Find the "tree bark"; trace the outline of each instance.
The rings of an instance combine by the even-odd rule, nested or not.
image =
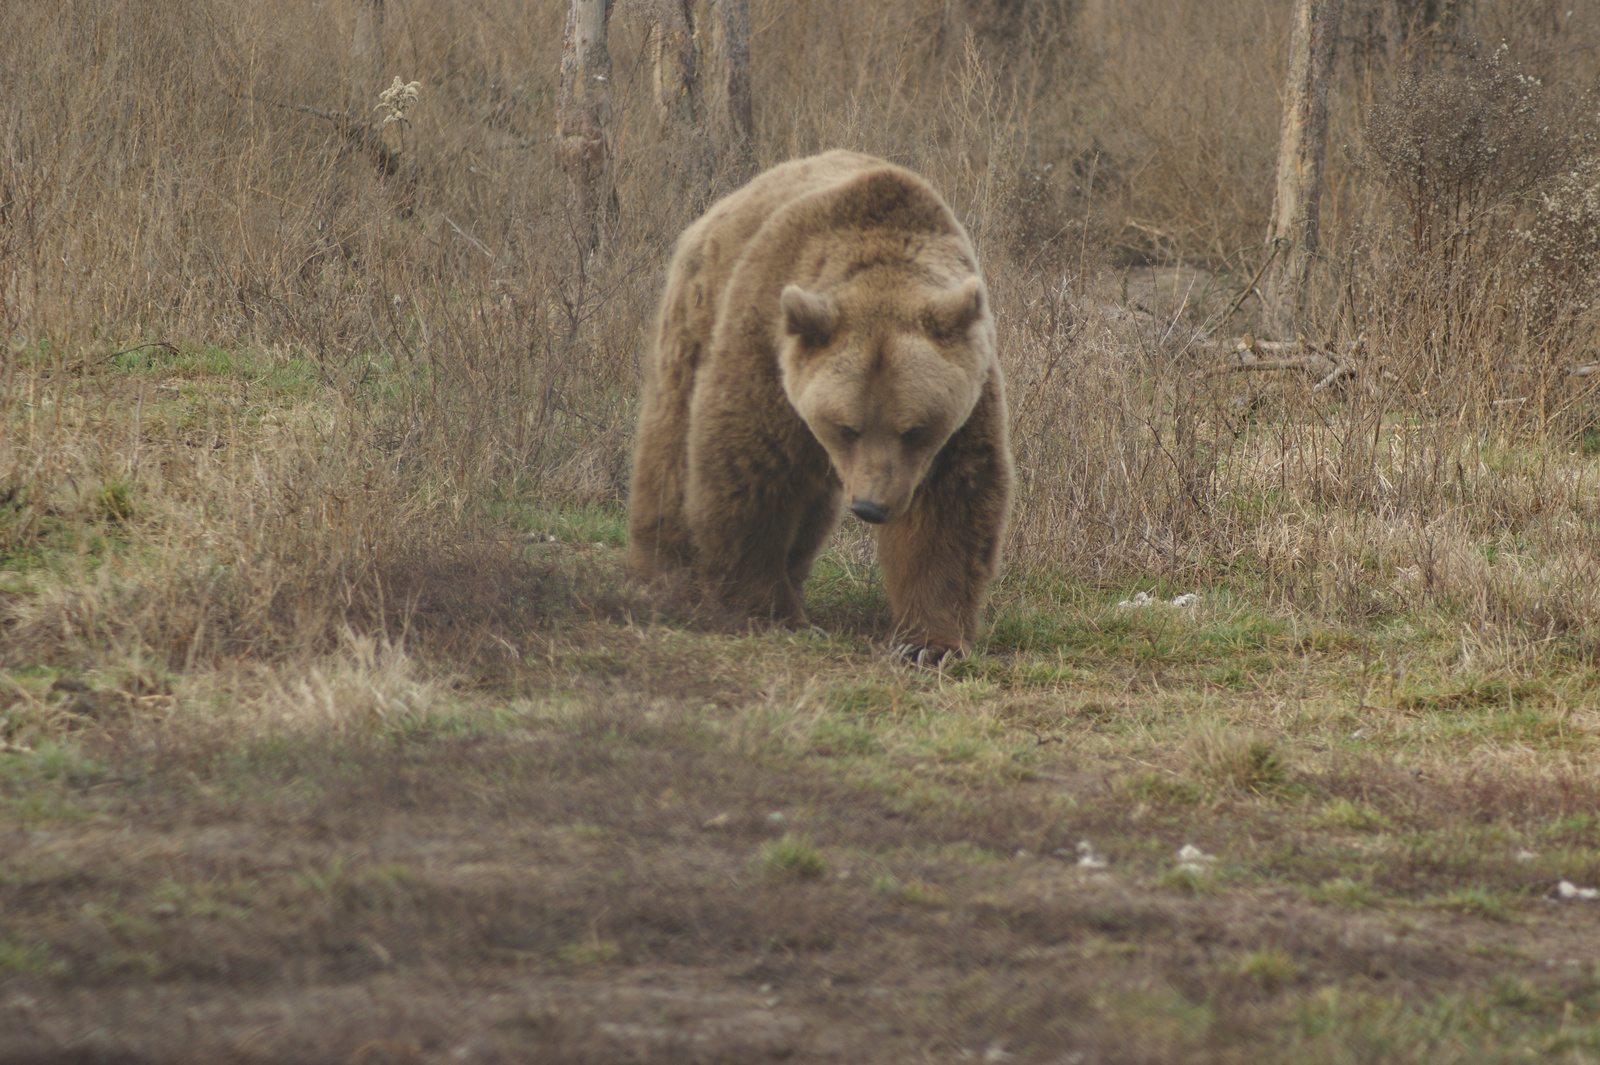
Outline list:
[[[1325,164],[1328,119],[1327,88],[1335,52],[1343,0],[1296,0],[1290,39],[1273,212],[1265,247],[1270,259],[1261,290],[1265,306],[1264,331],[1291,340],[1299,330],[1304,309],[1305,291],[1319,241],[1320,202]]]
[[[378,93],[387,86],[383,82],[384,55],[382,35],[385,0],[355,0],[356,9],[350,51],[351,96],[356,103],[364,102],[370,108]]]
[[[656,32],[653,39],[654,85],[661,138],[668,146],[681,190],[698,211],[721,189],[742,183],[753,169],[752,119],[747,0],[656,0]]]
[[[746,178],[753,161],[752,128],[752,95],[750,75],[748,0],[701,0],[702,6],[710,8],[711,34],[705,53],[706,85],[706,121],[716,162],[740,183]]]
[[[583,252],[591,253],[599,247],[604,229],[617,213],[611,145],[611,101],[609,89],[612,67],[607,45],[607,31],[611,10],[610,0],[570,0],[564,39],[560,86],[556,110],[556,155],[569,183],[572,217]]]
[[[663,137],[696,127],[701,108],[699,78],[700,56],[695,31],[694,0],[656,0],[656,31],[652,38],[653,80],[658,117]]]

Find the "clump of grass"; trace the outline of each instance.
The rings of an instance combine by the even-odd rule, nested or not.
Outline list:
[[[299,671],[298,676],[277,670],[264,673],[265,690],[247,703],[251,715],[267,729],[327,729],[336,732],[410,728],[448,706],[446,686],[422,675],[417,662],[407,652],[402,643],[375,636],[361,636],[347,629],[342,635],[340,651]]]
[[[133,484],[125,478],[114,478],[106,481],[95,492],[93,498],[93,508],[96,514],[101,520],[112,523],[122,523],[134,517]]]
[[[1359,804],[1342,797],[1329,800],[1314,816],[1314,823],[1324,826],[1360,831],[1377,831],[1387,827],[1390,821],[1380,813],[1363,804]]]
[[[53,957],[51,950],[46,946],[22,944],[8,939],[0,939],[0,972],[27,973],[41,973],[58,976],[66,973],[66,963]]]
[[[1195,732],[1189,742],[1190,765],[1196,774],[1228,788],[1263,795],[1281,791],[1289,783],[1289,769],[1284,755],[1275,741],[1254,731],[1204,727]]]
[[[1258,984],[1266,991],[1274,991],[1296,980],[1302,972],[1302,968],[1294,958],[1280,947],[1270,946],[1248,953],[1241,957],[1235,968],[1237,974]]]
[[[1502,894],[1486,888],[1475,887],[1457,889],[1431,897],[1426,901],[1431,905],[1494,921],[1506,921],[1510,919],[1510,907],[1507,898]]]
[[[936,886],[920,878],[902,880],[890,874],[881,874],[873,879],[872,886],[877,893],[890,897],[906,905],[933,907],[947,905],[950,901],[948,895]]]
[[[557,952],[557,959],[564,964],[583,967],[610,965],[620,961],[622,957],[622,948],[615,942],[592,936],[588,939],[564,945]]]
[[[1163,871],[1158,879],[1158,884],[1165,889],[1189,896],[1215,896],[1222,893],[1214,872],[1210,868],[1191,865],[1180,865]]]
[[[1315,899],[1348,910],[1364,909],[1375,905],[1379,900],[1369,883],[1344,877],[1323,880],[1314,890],[1312,894]]]
[[[821,851],[805,836],[786,832],[782,837],[768,842],[761,849],[758,859],[759,866],[771,875],[802,880],[818,879],[826,872],[827,862]]]
[[[1194,782],[1164,772],[1150,771],[1133,776],[1124,786],[1131,797],[1138,799],[1170,806],[1197,806],[1204,798],[1202,791]]]

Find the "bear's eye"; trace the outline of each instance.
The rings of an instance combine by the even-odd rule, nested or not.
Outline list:
[[[835,428],[840,439],[846,444],[851,444],[858,440],[861,434],[859,430],[853,427],[845,425],[837,425]]]
[[[925,427],[918,426],[903,431],[900,435],[902,444],[911,448],[919,446],[925,439],[928,432]]]

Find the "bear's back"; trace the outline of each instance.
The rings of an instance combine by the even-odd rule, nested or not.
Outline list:
[[[846,150],[834,150],[815,157],[780,164],[717,203],[679,238],[674,267],[683,272],[683,280],[697,282],[713,302],[722,294],[736,274],[768,275],[773,280],[800,281],[795,272],[806,273],[806,260],[826,256],[845,244],[860,243],[871,234],[888,235],[893,241],[937,241],[958,275],[977,272],[967,236],[942,197],[920,176],[878,158]],[[770,283],[759,286],[775,298],[776,288]]]

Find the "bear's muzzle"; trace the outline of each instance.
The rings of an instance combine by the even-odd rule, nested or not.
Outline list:
[[[850,504],[850,510],[858,518],[870,524],[880,524],[887,520],[889,513],[887,508],[881,504],[860,498],[853,498]]]

